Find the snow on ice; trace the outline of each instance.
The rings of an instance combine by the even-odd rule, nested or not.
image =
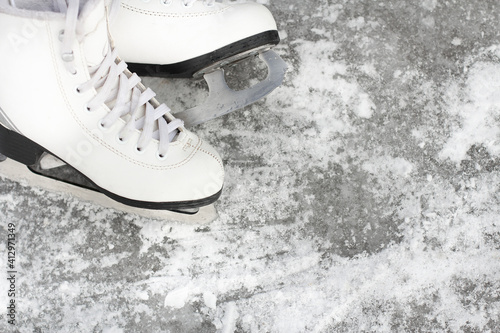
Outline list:
[[[0,237],[6,238],[6,223],[13,222],[17,227],[18,303],[18,329],[23,332],[356,332],[465,331],[500,332],[500,106],[500,42],[498,38],[498,1],[372,1],[269,1],[264,1],[274,12],[283,41],[276,49],[290,66],[284,85],[267,98],[246,109],[192,129],[222,152],[227,171],[225,190],[216,206],[220,218],[206,226],[146,219],[5,180],[0,181]],[[148,79],[144,80],[176,111],[190,101],[201,102],[206,94],[200,82]],[[227,75],[230,83],[237,85],[261,74],[262,67],[255,60],[240,64]],[[7,304],[7,270],[0,269],[0,306]],[[0,242],[0,266],[7,267],[6,242]],[[5,311],[0,313],[0,332],[8,328]]]

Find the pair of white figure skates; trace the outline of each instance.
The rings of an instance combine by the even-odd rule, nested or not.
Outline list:
[[[282,83],[286,65],[270,48],[279,42],[276,24],[271,14],[264,6],[254,3],[229,3],[206,0],[0,0],[0,152],[1,156],[0,173],[7,177],[32,179],[45,177],[22,175],[18,163],[28,166],[31,171],[62,180],[60,166],[68,165],[82,176],[82,182],[71,180],[72,185],[79,185],[85,196],[107,196],[110,202],[149,211],[170,211],[193,213],[217,200],[223,188],[224,170],[220,156],[210,145],[185,128],[191,125],[198,124],[243,107],[265,96]],[[156,101],[154,92],[142,85],[139,77],[131,72],[164,77],[205,77],[209,86],[209,97],[204,104],[172,116],[168,107]],[[268,66],[268,78],[247,90],[233,91],[227,87],[221,67],[257,53]],[[61,187],[69,185],[59,181]]]

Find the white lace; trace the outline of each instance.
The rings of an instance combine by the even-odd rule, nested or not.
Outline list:
[[[173,141],[183,124],[182,120],[173,118],[169,113],[170,109],[164,104],[154,107],[152,101],[156,94],[150,88],[146,88],[140,83],[141,79],[135,74],[128,72],[126,63],[118,58],[117,52],[109,47],[107,54],[100,64],[89,68],[91,79],[77,88],[80,93],[95,88],[98,93],[87,105],[87,110],[91,112],[106,104],[111,110],[102,121],[101,127],[108,128],[121,118],[127,121],[126,125],[120,134],[120,140],[125,142],[134,130],[140,130],[141,134],[136,147],[138,151],[142,150],[154,139],[159,141],[158,157],[164,158],[168,151],[169,143]],[[79,37],[77,25],[78,21],[79,0],[68,0],[68,6],[64,0],[59,0],[62,12],[66,12],[66,21],[64,33],[62,37],[62,57],[69,72],[76,74],[72,46],[75,38]],[[171,121],[166,121],[168,116]]]

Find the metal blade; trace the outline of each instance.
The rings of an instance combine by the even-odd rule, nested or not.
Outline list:
[[[175,117],[182,119],[187,127],[203,123],[247,106],[259,100],[267,95],[282,84],[287,68],[286,63],[282,60],[280,56],[273,51],[269,50],[258,55],[266,64],[268,68],[268,74],[266,79],[245,90],[239,91],[235,91],[229,88],[225,79],[223,69],[219,69],[213,72],[204,75],[206,81],[209,87],[209,95],[206,101],[201,105],[176,113]]]

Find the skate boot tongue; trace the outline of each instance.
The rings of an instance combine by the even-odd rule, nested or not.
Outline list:
[[[85,57],[89,66],[99,65],[105,57],[109,48],[109,42],[106,15],[104,4],[101,0],[100,4],[91,10],[88,5],[83,8],[79,16],[79,23],[77,29],[80,35],[84,36],[83,49]]]

